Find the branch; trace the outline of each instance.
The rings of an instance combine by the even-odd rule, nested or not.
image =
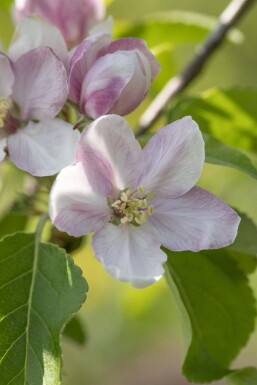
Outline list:
[[[223,12],[219,18],[216,28],[209,34],[201,46],[198,47],[192,59],[180,74],[169,80],[141,117],[139,123],[139,127],[135,136],[140,136],[150,128],[153,123],[157,120],[162,113],[169,102],[189,85],[200,73],[208,60],[224,40],[228,32],[243,15],[254,2],[256,0],[233,0]]]

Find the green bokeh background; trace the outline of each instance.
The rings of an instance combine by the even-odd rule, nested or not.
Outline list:
[[[79,313],[87,335],[87,342],[85,346],[79,346],[66,339],[61,340],[64,356],[63,385],[184,385],[189,384],[180,373],[183,359],[183,340],[174,301],[163,279],[152,287],[142,290],[135,290],[128,285],[117,282],[107,275],[99,263],[95,260],[88,240],[84,249],[74,254],[75,262],[82,267],[90,287],[87,301]],[[226,42],[214,56],[200,78],[187,90],[188,94],[202,91],[212,86],[257,85],[257,26],[256,22],[257,12],[257,5],[254,6],[237,26],[245,34],[242,44],[236,45]],[[228,203],[246,213],[257,223],[257,182],[249,177],[233,170],[211,165],[206,165],[199,184],[216,194]],[[120,19],[135,21],[147,14],[163,11],[183,10],[199,12],[217,17],[229,2],[222,0],[211,1],[195,0],[114,0],[107,11],[114,16],[114,23]],[[252,337],[248,346],[234,363],[234,367],[257,365],[257,332]],[[188,44],[174,47],[173,56],[174,65],[170,72],[179,71],[191,56],[195,47]],[[4,47],[9,42],[12,27],[6,13],[0,7],[0,34]],[[130,122],[135,126],[139,111],[129,117]],[[250,279],[257,295],[257,274]],[[0,6],[4,7],[9,2],[0,0]],[[221,381],[214,384],[225,384]],[[143,110],[146,103],[139,110]]]

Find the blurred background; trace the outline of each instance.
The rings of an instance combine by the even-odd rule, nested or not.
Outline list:
[[[183,338],[175,302],[164,279],[149,288],[141,290],[132,289],[129,285],[117,282],[110,277],[93,257],[89,238],[83,250],[73,254],[76,263],[82,268],[89,285],[88,299],[79,313],[87,340],[84,345],[79,345],[66,338],[62,338],[64,368],[63,373],[63,385],[184,385],[189,384],[180,373],[183,360]],[[246,15],[236,27],[242,32],[235,35],[236,44],[228,41],[221,47],[212,59],[202,75],[186,92],[187,94],[199,92],[214,86],[228,87],[235,85],[257,85],[257,4]],[[227,5],[229,1],[219,0],[214,1],[192,0],[113,0],[108,9],[108,14],[114,16],[115,33],[120,34],[124,27],[122,20],[130,24],[129,28],[133,28],[136,22],[149,14],[179,10],[205,14],[216,18]],[[246,213],[257,223],[257,181],[234,170],[207,164],[199,184],[217,195],[228,203]],[[174,43],[171,33],[170,42],[156,51],[162,57],[166,72],[153,86],[152,95],[158,91],[167,78],[180,70],[191,56],[199,38],[189,43],[182,39]],[[243,350],[233,367],[257,365],[257,332],[251,338],[247,348]],[[4,11],[0,9],[0,34],[4,47],[8,43],[11,33],[11,23]],[[149,101],[149,99],[134,113],[129,118],[132,125],[136,126],[138,117]],[[257,296],[257,274],[249,278]],[[216,382],[215,385],[221,385],[225,382]],[[149,45],[155,52],[156,46]]]

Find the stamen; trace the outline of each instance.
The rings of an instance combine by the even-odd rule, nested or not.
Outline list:
[[[112,208],[114,213],[111,218],[110,222],[116,225],[130,223],[136,226],[139,226],[146,222],[148,215],[153,215],[153,205],[148,206],[148,194],[141,198],[135,195],[137,194],[141,194],[145,191],[143,186],[138,186],[136,190],[132,192],[130,188],[124,189],[120,194],[119,198],[115,201],[110,197],[107,198],[108,205]]]
[[[0,97],[0,128],[2,128],[3,127],[5,123],[5,119],[7,114],[7,112],[10,106],[10,102],[5,98],[4,97]]]

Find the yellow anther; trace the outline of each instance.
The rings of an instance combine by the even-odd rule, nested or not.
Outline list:
[[[148,215],[151,215],[149,216],[153,215],[153,206],[151,205],[149,206],[148,207]]]
[[[120,219],[122,220],[120,220],[122,224],[124,224],[128,222],[128,220],[126,216],[122,218]]]
[[[123,202],[127,202],[128,201],[128,197],[127,193],[123,192],[122,193],[120,197],[120,198]]]
[[[134,218],[133,214],[130,213],[126,215],[127,220],[128,222],[132,222]]]
[[[4,125],[6,115],[8,110],[10,106],[10,102],[6,99],[2,97],[0,97],[0,127],[1,129]]]
[[[140,193],[144,193],[145,191],[144,186],[141,185],[137,187],[137,191]]]

